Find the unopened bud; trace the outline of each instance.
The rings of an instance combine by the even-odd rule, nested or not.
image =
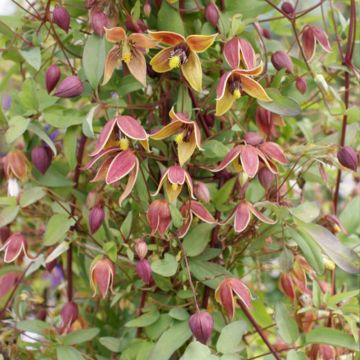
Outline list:
[[[275,177],[273,173],[266,167],[262,167],[259,171],[258,174],[258,178],[260,183],[265,190],[268,190],[271,186],[275,179]]]
[[[357,153],[352,147],[348,146],[344,146],[343,148],[338,151],[337,155],[338,161],[339,159],[340,164],[349,169],[356,171],[358,166],[358,155]]]
[[[61,311],[61,317],[62,323],[60,328],[60,332],[61,334],[69,332],[70,329],[72,324],[76,321],[79,315],[78,307],[76,303],[72,302],[67,302],[63,307]]]
[[[57,65],[53,64],[47,69],[45,78],[46,88],[48,93],[49,93],[54,89],[58,82],[61,74],[60,69]]]
[[[111,292],[115,274],[115,264],[105,257],[94,261],[90,268],[91,280],[91,285],[94,290],[94,296],[96,293],[96,289],[98,288],[102,297],[105,298],[110,288]]]
[[[283,51],[277,51],[271,55],[271,61],[276,70],[280,70],[284,68],[289,73],[293,73],[294,67],[293,69],[293,64],[291,59],[287,53]]]
[[[98,36],[103,37],[105,33],[105,29],[103,28],[107,27],[109,20],[105,13],[104,13],[100,11],[96,11],[92,13],[91,20],[91,26],[94,31]]]
[[[67,10],[63,7],[57,6],[53,11],[53,22],[66,32],[68,32],[70,25],[70,16]]]
[[[297,77],[296,82],[296,87],[298,91],[302,94],[304,94],[306,92],[307,88],[307,83],[305,79],[303,78],[305,77]]]
[[[288,15],[292,15],[293,14],[295,10],[292,4],[291,3],[286,1],[287,2],[284,2],[281,6],[281,10]]]
[[[145,23],[140,19],[135,22],[131,16],[132,15],[128,15],[125,21],[125,25],[128,30],[134,32],[145,32],[147,29],[147,27]]]
[[[147,1],[146,1],[143,7],[143,11],[145,16],[148,17],[150,16],[151,12],[151,6],[149,2]]]
[[[52,156],[51,149],[47,148],[49,147],[45,145],[40,145],[33,148],[33,149],[31,153],[32,164],[43,174],[45,174],[50,165],[52,160]]]
[[[204,344],[208,342],[211,337],[214,325],[214,321],[211,315],[206,311],[199,311],[192,315],[189,320],[189,326],[191,330],[194,337],[200,342]]]
[[[271,33],[268,29],[264,28],[261,28],[261,33],[263,37],[267,39],[271,39],[272,35],[271,37]]]
[[[135,246],[135,251],[140,260],[144,259],[146,257],[148,250],[148,248],[146,243],[142,238],[137,240],[136,239]]]
[[[255,146],[260,144],[262,143],[264,139],[263,140],[262,136],[255,132],[247,132],[244,136],[244,140],[245,140],[247,144]]]
[[[74,75],[70,76],[69,76],[62,81],[60,83],[56,90],[55,94],[54,95],[58,97],[67,98],[75,97],[81,95],[84,90],[84,86],[78,76]]]
[[[210,200],[210,193],[207,185],[203,182],[197,181],[194,185],[194,194],[196,198],[206,203],[208,203]]]
[[[290,275],[286,273],[282,273],[280,276],[279,282],[280,288],[284,294],[290,298],[290,299],[294,300],[296,296],[295,290],[294,283]]]
[[[205,17],[208,22],[214,27],[216,28],[218,24],[219,18],[219,11],[216,5],[212,2],[211,2],[206,6],[205,11]]]
[[[171,214],[169,206],[166,200],[154,200],[150,205],[148,209],[147,215],[147,219],[151,229],[151,234],[154,235],[158,231],[161,237],[165,232],[171,224]]]
[[[141,259],[143,260],[139,260],[136,264],[136,271],[139,277],[143,280],[146,285],[150,285],[152,281],[151,268],[149,261],[146,259]]]
[[[103,207],[99,205],[97,205],[90,210],[89,219],[89,225],[91,234],[94,234],[101,226],[103,222],[105,217],[105,213]]]

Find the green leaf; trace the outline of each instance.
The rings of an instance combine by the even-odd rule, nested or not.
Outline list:
[[[16,324],[16,328],[22,331],[27,331],[42,335],[44,334],[47,329],[49,329],[49,325],[45,322],[38,320],[24,320],[17,323]]]
[[[103,248],[107,256],[114,262],[116,262],[117,258],[117,246],[115,242],[114,241],[111,241],[104,243]]]
[[[356,274],[360,273],[360,268],[359,263],[360,259],[358,255],[352,250],[343,245],[330,231],[323,227],[319,225],[315,224],[301,224],[298,229],[302,230],[311,236],[314,241],[320,246],[325,253],[327,255],[343,270],[349,273]]]
[[[356,196],[346,205],[341,213],[339,218],[342,224],[345,228],[350,234],[355,233],[360,227],[360,196]]]
[[[71,332],[71,333],[66,335],[62,337],[62,341],[64,345],[71,345],[80,344],[91,340],[95,337],[97,336],[100,331],[98,328],[89,328],[87,329],[83,329]]]
[[[235,321],[225,326],[221,331],[220,335],[216,344],[216,348],[218,352],[225,354],[230,353],[236,353],[242,351],[246,345],[242,341],[242,336],[246,333],[247,329],[247,323],[241,320],[239,321]]]
[[[105,38],[94,34],[89,36],[86,42],[84,49],[83,58],[83,62],[84,72],[89,82],[93,89],[97,87],[102,77],[104,69],[105,57]]]
[[[28,206],[34,203],[43,198],[46,194],[42,187],[33,187],[23,191],[20,196],[20,206],[23,208]]]
[[[213,200],[214,202],[215,207],[217,208],[226,202],[227,202],[231,194],[236,181],[236,177],[234,177],[226,182],[218,191],[215,195]]]
[[[135,319],[128,321],[125,325],[125,327],[135,327],[135,328],[148,326],[152,324],[158,320],[160,315],[158,311],[157,310],[154,310],[147,312]]]
[[[341,302],[347,301],[347,300],[352,298],[358,296],[360,292],[360,290],[351,290],[353,291],[341,292],[329,297],[327,300],[328,307],[329,306],[336,307],[337,304]]]
[[[40,48],[38,47],[34,47],[28,50],[20,50],[20,53],[21,55],[27,63],[33,67],[36,71],[40,70],[41,64],[41,55]]]
[[[101,337],[100,339],[99,337],[99,342],[105,347],[109,350],[117,353],[123,351],[127,344],[127,342],[126,340],[122,338],[108,337]]]
[[[49,246],[53,245],[63,240],[68,230],[75,224],[75,220],[71,218],[64,214],[54,214],[50,219],[47,225],[46,230],[44,236],[44,245]]]
[[[204,151],[203,153],[206,158],[217,160],[223,159],[229,151],[229,150],[222,142],[215,140],[208,140],[202,144]]]
[[[302,221],[308,223],[313,221],[319,216],[320,212],[320,208],[318,204],[319,203],[307,201],[294,208],[289,209],[292,214]]]
[[[151,268],[153,272],[160,275],[166,277],[174,276],[177,270],[178,264],[175,257],[173,255],[166,253],[164,257],[164,259],[155,260],[155,261],[151,263]]]
[[[186,342],[190,338],[192,334],[187,321],[184,321],[173,326],[164,332],[159,339],[152,351],[148,360],[169,360],[172,354]]]
[[[121,225],[120,230],[122,234],[125,238],[128,238],[130,236],[131,228],[132,228],[133,214],[131,210],[127,215],[125,219]]]
[[[298,328],[296,322],[289,312],[287,308],[281,302],[276,305],[276,313],[275,318],[278,329],[279,334],[284,341],[289,344],[294,343],[298,339],[299,335]]]
[[[68,346],[57,346],[56,349],[57,360],[85,360],[85,359],[81,354],[79,351],[72,347]]]
[[[307,344],[325,344],[332,345],[338,347],[342,347],[354,351],[359,351],[359,344],[357,344],[352,336],[340,330],[335,329],[326,327],[320,327],[312,330],[306,334],[305,339]]]
[[[35,178],[36,178],[39,183],[45,187],[69,187],[73,185],[73,182],[68,178],[67,178],[58,171],[52,166],[50,166],[50,167],[44,175],[37,171],[34,171]]]
[[[186,86],[180,85],[179,87],[177,101],[175,107],[176,105],[176,112],[184,112],[188,114],[190,116],[192,112],[192,102],[190,97]]]
[[[47,135],[45,131],[41,129],[38,125],[33,122],[31,122],[28,126],[28,130],[32,131],[34,133],[49,146],[55,157],[57,153],[56,148],[53,142],[49,136]]]
[[[171,203],[169,204],[170,210],[171,215],[172,223],[176,228],[178,228],[182,225],[183,221],[183,218],[180,211],[178,209],[174,204]]]
[[[211,233],[214,226],[213,224],[202,223],[193,227],[183,240],[183,246],[187,256],[191,257],[196,256],[202,253],[211,239]]]
[[[128,76],[121,77],[117,83],[116,89],[119,96],[124,96],[128,94],[129,93],[139,90],[143,88],[143,85],[131,75],[126,75]]]
[[[301,351],[291,350],[287,353],[286,360],[306,360],[308,359],[304,353]]]
[[[245,18],[250,18],[255,17],[259,15],[262,15],[271,10],[272,8],[263,1],[255,0],[245,0],[237,1],[229,0],[225,0],[225,7],[226,11],[232,14],[241,14]]]
[[[189,315],[187,311],[183,308],[175,307],[176,308],[172,308],[169,312],[169,316],[177,320],[184,321],[182,320],[187,320],[189,317]]]
[[[77,141],[77,129],[76,125],[71,127],[67,128],[66,134],[65,134],[63,142],[63,148],[64,154],[68,162],[69,166],[70,169],[74,169],[76,165],[77,161],[76,157]]]
[[[0,212],[0,227],[6,226],[7,225],[11,223],[16,217],[19,211],[20,207],[18,206],[10,206],[3,208]]]
[[[158,13],[158,26],[159,30],[170,31],[176,32],[184,35],[185,33],[184,24],[181,18],[179,10],[175,9],[174,7],[169,5],[167,1],[163,1],[160,9]]]
[[[187,347],[183,355],[180,359],[181,360],[214,360],[219,358],[211,354],[211,351],[208,346],[205,345],[197,341],[192,341]]]
[[[22,117],[23,116],[16,116],[12,118],[11,118],[9,122],[9,127],[6,132],[5,136],[6,140],[7,143],[11,143],[18,139],[27,129],[29,125],[30,121],[30,119]]]
[[[294,100],[288,97],[282,96],[278,89],[272,88],[267,88],[266,91],[272,100],[271,102],[265,102],[258,100],[258,103],[264,108],[276,114],[284,116],[295,116],[301,113],[301,109],[298,103]]]

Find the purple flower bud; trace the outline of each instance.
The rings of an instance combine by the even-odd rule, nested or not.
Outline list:
[[[39,145],[32,149],[31,155],[32,163],[42,174],[45,174],[50,165],[52,160],[52,156],[51,151],[46,145]]]
[[[199,311],[191,316],[189,320],[189,326],[191,330],[194,337],[200,342],[204,344],[206,344],[211,337],[212,332],[214,324],[214,322],[212,316],[206,311]]]
[[[46,317],[47,317],[47,313],[46,309],[43,308],[39,310],[36,316],[37,319],[41,321],[45,321]]]
[[[293,73],[293,64],[291,59],[287,53],[283,51],[276,51],[276,52],[272,54],[271,61],[276,70],[280,70],[284,68],[285,68],[288,73]]]
[[[208,22],[214,27],[216,28],[218,24],[219,16],[219,11],[216,5],[212,2],[211,2],[206,6],[205,11],[205,17]]]
[[[146,242],[141,238],[137,240],[136,239],[135,246],[135,251],[140,260],[142,260],[146,257],[148,250]]]
[[[45,81],[47,92],[49,93],[54,89],[58,82],[60,78],[61,74],[60,69],[57,65],[53,64],[47,69],[45,77]]]
[[[12,99],[10,95],[4,95],[2,99],[2,107],[5,111],[10,109],[12,103]]]
[[[53,11],[53,22],[55,23],[62,29],[66,32],[68,32],[70,25],[70,16],[68,12],[64,7],[56,6],[54,10]]]
[[[150,285],[152,282],[151,267],[149,261],[145,259],[141,259],[143,260],[139,260],[136,264],[136,271],[139,277],[143,280],[146,285]]]
[[[105,213],[103,207],[99,205],[98,205],[91,209],[89,216],[89,223],[91,234],[94,234],[101,226],[103,222],[105,217]]]
[[[149,2],[147,1],[146,1],[143,7],[143,11],[145,16],[148,17],[150,16],[151,12],[151,6]]]
[[[61,311],[61,316],[62,324],[59,330],[61,334],[69,332],[70,329],[72,324],[77,320],[79,313],[77,304],[73,302],[67,302],[63,307]]]
[[[148,29],[145,23],[141,19],[135,22],[131,16],[129,15],[128,15],[125,21],[125,25],[128,30],[134,32],[144,32]]]
[[[275,177],[273,173],[266,167],[264,167],[260,169],[258,173],[258,178],[260,183],[266,191],[267,190],[268,190],[272,184],[275,179]]]
[[[290,2],[284,2],[281,6],[282,11],[284,12],[288,15],[292,15],[293,14],[295,10],[293,6]]]
[[[255,146],[260,144],[263,142],[263,138],[257,133],[253,132],[249,132],[244,135],[244,140],[245,140],[247,144]]]
[[[92,13],[91,20],[91,26],[94,31],[98,36],[103,37],[105,33],[105,31],[104,27],[107,27],[109,20],[107,16],[103,12],[99,11],[96,11]]]
[[[357,152],[351,147],[349,146],[345,146],[340,150],[338,151],[337,155],[338,161],[339,159],[340,164],[349,169],[356,171],[358,166],[358,156]]]
[[[84,90],[84,86],[80,79],[75,75],[74,75],[66,77],[63,81],[62,80],[56,90],[55,94],[54,95],[58,97],[67,98],[75,97],[81,95]]]
[[[210,193],[208,188],[206,184],[203,182],[202,182],[199,181],[194,184],[194,193],[195,197],[204,202],[207,203],[210,201]]]
[[[305,79],[303,78],[305,77],[297,77],[296,82],[296,87],[301,94],[304,94],[306,92],[307,88],[307,83]]]
[[[271,37],[271,33],[268,29],[262,28],[261,27],[261,32],[263,37],[267,39],[271,39],[272,35]]]

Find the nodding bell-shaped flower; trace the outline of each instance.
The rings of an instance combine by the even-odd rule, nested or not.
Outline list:
[[[325,52],[331,52],[331,47],[329,42],[328,37],[324,30],[318,27],[311,25],[306,25],[302,32],[301,39],[306,59],[311,62],[315,54],[316,44],[318,42]]]
[[[89,217],[89,225],[91,234],[93,234],[100,228],[103,223],[105,216],[105,214],[104,209],[102,205],[98,204],[90,210]]]
[[[256,204],[255,206],[248,202],[244,200],[242,201],[235,207],[226,220],[220,224],[225,224],[229,222],[234,217],[234,228],[235,232],[239,233],[244,231],[248,226],[250,222],[251,218],[251,214],[255,216],[259,220],[264,223],[272,225],[276,223],[276,221],[269,218],[264,215],[255,208]]]
[[[105,180],[107,184],[112,184],[129,175],[129,180],[122,194],[119,199],[119,206],[129,196],[135,184],[139,170],[139,161],[132,149],[129,149],[130,143],[128,138],[139,141],[145,150],[149,151],[148,135],[136,119],[130,116],[116,116],[115,118],[107,122],[100,134],[94,151],[90,154],[93,158],[83,169],[91,169],[101,158],[102,162],[98,169],[96,174],[92,181],[101,181]]]
[[[214,320],[210,313],[206,311],[198,311],[190,317],[189,322],[189,326],[194,337],[200,342],[204,344],[208,342],[211,337],[214,325]]]
[[[277,172],[277,168],[274,161],[278,162],[282,164],[287,164],[288,162],[280,146],[273,142],[261,142],[257,143],[248,141],[245,145],[237,145],[232,149],[229,152],[217,167],[210,169],[210,171],[215,172],[221,171],[231,164],[233,168],[236,172],[244,171],[251,179],[258,173],[260,162],[261,160],[270,171],[276,174]],[[252,135],[251,140],[256,139]],[[248,136],[249,140],[250,136]]]
[[[22,181],[27,177],[28,169],[28,161],[22,150],[17,149],[12,151],[11,151],[5,156],[1,160],[3,164],[5,175],[10,179],[14,177]]]
[[[146,86],[146,63],[144,53],[146,50],[155,46],[156,43],[143,34],[139,33],[134,33],[128,36],[122,27],[113,27],[115,28],[105,29],[105,36],[106,40],[114,44],[114,45],[107,55],[105,62],[103,85],[105,85],[110,79],[116,67],[123,61],[126,65],[132,75],[144,86]]]
[[[292,300],[295,300],[296,296],[295,284],[294,283],[292,276],[288,273],[282,273],[279,278],[279,287],[282,292],[288,297]]]
[[[151,234],[152,236],[158,231],[162,238],[166,231],[169,227],[171,223],[171,215],[170,208],[166,200],[154,200],[150,205],[147,212],[147,219],[151,229]]]
[[[79,96],[83,93],[84,89],[84,86],[82,82],[79,78],[79,77],[75,75],[71,75],[62,80],[56,89],[54,95],[58,97],[65,98],[70,98]]]
[[[136,240],[134,248],[136,254],[140,260],[144,259],[146,257],[148,250],[147,244],[146,243],[143,238],[141,238]]]
[[[55,23],[62,29],[67,33],[69,29],[70,25],[70,16],[68,12],[65,8],[57,5],[53,11],[53,22]]]
[[[143,259],[136,262],[136,271],[139,277],[143,280],[146,285],[150,285],[152,282],[152,277],[151,272],[152,272],[150,264],[148,260],[147,259]]]
[[[45,83],[47,91],[49,94],[54,89],[58,82],[60,78],[61,74],[60,68],[55,64],[53,64],[47,69],[45,77]]]
[[[72,302],[67,302],[63,307],[61,311],[61,320],[62,322],[59,331],[62,334],[68,333],[71,329],[71,325],[76,321],[79,315],[78,307],[76,303]]]
[[[177,234],[179,238],[183,238],[187,233],[189,229],[193,219],[194,215],[203,221],[209,224],[216,224],[217,222],[207,209],[200,203],[194,200],[190,200],[185,202],[180,209],[180,211],[184,218],[184,221],[181,227],[178,229]]]
[[[194,198],[193,191],[193,187],[192,180],[188,172],[179,165],[173,165],[166,170],[161,179],[157,191],[152,196],[156,196],[159,192],[162,186],[164,186],[165,192],[170,202],[175,201],[181,192],[184,184],[186,182],[189,192],[192,198]]]
[[[210,193],[208,187],[205,183],[200,181],[196,181],[194,184],[194,193],[196,198],[206,203],[208,203],[210,200]]]
[[[115,267],[114,263],[110,261],[107,257],[103,257],[94,261],[90,268],[91,280],[91,285],[94,291],[94,295],[95,297],[98,288],[103,300],[107,295],[109,288],[112,292],[113,281],[114,282],[115,271]]]
[[[0,251],[4,251],[5,252],[4,257],[4,261],[5,263],[9,263],[13,262],[20,257],[24,256],[28,258],[32,258],[27,255],[27,242],[25,237],[22,233],[18,232],[11,235],[10,236],[6,241],[4,245],[0,248]]]
[[[178,156],[179,162],[181,166],[191,157],[196,148],[203,150],[201,147],[201,135],[200,130],[196,122],[189,119],[186,113],[175,113],[174,109],[172,108],[169,114],[171,122],[158,131],[150,135],[150,138],[154,140],[162,140],[176,134],[175,138],[178,148]]]
[[[244,304],[247,308],[251,308],[251,295],[250,291],[246,285],[240,280],[236,278],[230,277],[231,278],[226,278],[221,282],[217,288],[215,293],[215,297],[216,301],[222,305],[225,309],[229,318],[232,319],[234,316],[235,308],[237,303],[236,298]]]
[[[254,69],[256,66],[256,57],[255,52],[251,44],[246,40],[240,38],[236,36],[224,44],[223,51],[225,59],[232,69],[237,69],[241,68],[250,69]]]
[[[359,161],[358,160],[358,156],[357,152],[351,147],[349,146],[344,146],[338,151],[337,156],[338,160],[342,166],[343,166],[353,171],[356,171],[358,166]]]
[[[276,129],[276,126],[284,126],[285,124],[283,118],[279,115],[271,112],[259,106],[256,110],[256,123],[261,133],[267,137],[274,137],[278,136],[278,133]]]
[[[31,156],[32,164],[44,175],[51,164],[52,160],[52,152],[50,148],[46,145],[40,145],[33,148],[31,154]]]
[[[217,34],[209,35],[191,35],[185,38],[181,35],[173,32],[165,31],[151,32],[149,30],[149,34],[153,40],[164,44],[168,46],[155,55],[151,60],[150,64],[155,72],[164,73],[172,70],[172,69],[180,67],[182,74],[193,89],[199,93],[202,89],[202,68],[200,60],[197,54],[206,51],[214,42]]]
[[[271,57],[271,61],[276,70],[280,71],[282,69],[286,69],[287,72],[291,74],[293,73],[294,69],[293,63],[290,57],[286,52],[282,51],[277,51],[273,53]]]

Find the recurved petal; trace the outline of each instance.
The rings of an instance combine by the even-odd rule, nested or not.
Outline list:
[[[225,309],[229,318],[231,319],[234,317],[235,303],[230,285],[228,279],[226,279],[221,282],[219,286],[216,290],[215,295],[216,301],[220,303]]]
[[[250,221],[250,211],[247,203],[245,202],[241,202],[236,208],[234,220],[234,228],[235,232],[239,233],[245,230],[247,227]]]
[[[116,46],[109,51],[109,52],[106,57],[104,71],[104,75],[102,85],[105,85],[110,79],[115,69],[119,64],[121,60],[120,53],[120,49]]]
[[[216,116],[220,116],[226,113],[232,106],[235,100],[234,96],[231,94],[227,86],[224,93],[224,96],[220,99],[216,99],[216,110],[215,114]]]
[[[273,100],[266,94],[266,93],[263,87],[256,81],[245,75],[242,75],[241,78],[242,87],[245,92],[249,95],[253,97],[262,101],[269,102]]]
[[[263,65],[261,62],[260,64],[255,67],[254,67],[250,69],[237,69],[233,70],[233,73],[236,74],[253,76],[257,76],[261,74],[263,70]]]
[[[201,147],[201,133],[198,125],[196,124],[198,123],[194,123],[194,128],[193,132],[195,136],[195,141],[196,145],[200,151],[201,151],[205,150]]]
[[[105,28],[105,37],[107,41],[114,43],[118,43],[126,39],[126,34],[125,30],[121,27],[115,27],[111,28]]]
[[[106,159],[105,159],[98,169],[95,176],[94,177],[91,181],[91,182],[104,181],[106,178],[108,171],[110,165],[113,159],[114,158],[110,157]]]
[[[192,51],[199,53],[206,51],[214,42],[218,34],[214,34],[212,35],[191,35],[186,38],[186,42]]]
[[[243,146],[241,145],[237,145],[229,151],[229,152],[220,163],[218,166],[212,169],[209,170],[213,172],[218,172],[222,170],[228,166],[236,157],[238,157],[242,150]]]
[[[132,49],[132,56],[130,61],[126,64],[131,74],[144,86],[146,86],[146,63],[144,55],[142,52],[136,49]]]
[[[149,135],[150,138],[156,140],[162,140],[169,137],[173,135],[183,126],[182,122],[178,121],[174,121],[166,125],[158,131],[154,133]]]
[[[185,38],[181,35],[177,33],[168,31],[148,31],[149,34],[152,39],[158,42],[159,42],[173,46],[185,41]]]
[[[178,165],[174,165],[174,166],[169,167],[168,172],[168,179],[170,183],[174,184],[183,185],[185,181],[185,178],[186,172],[182,167]]]
[[[232,285],[232,289],[234,292],[245,305],[249,308],[251,307],[251,295],[250,291],[247,286],[243,284],[240,280],[233,278],[231,283]]]
[[[121,179],[125,176],[129,174],[136,164],[137,160],[136,156],[135,156],[131,150],[127,150],[118,154],[113,160],[110,165],[106,178],[106,183],[111,184]]]
[[[124,190],[119,199],[119,204],[120,208],[122,206],[122,202],[129,196],[136,182],[139,170],[139,162],[137,158],[136,157],[136,162],[135,166],[132,171],[131,171],[129,176],[128,181]]]
[[[202,68],[200,60],[198,56],[194,51],[190,51],[189,55],[188,60],[185,64],[181,65],[181,70],[185,78],[193,89],[199,93],[202,89]]]
[[[195,134],[194,131],[191,134],[189,141],[186,142],[184,141],[178,144],[178,156],[179,162],[181,166],[191,157],[194,152],[196,148]]]
[[[168,48],[164,49],[159,52],[151,59],[150,64],[152,66],[153,70],[159,73],[164,73],[170,71],[171,69],[169,65],[169,61],[171,54],[171,52],[173,48]]]
[[[232,71],[230,71],[225,73],[221,76],[221,77],[217,85],[216,94],[217,92],[217,100],[221,99],[225,94],[226,89],[228,80],[232,73]]]
[[[315,36],[311,28],[312,27],[306,27],[303,31],[302,38],[302,42],[305,56],[308,61],[310,61],[313,57],[315,53]]]
[[[328,37],[326,33],[323,29],[314,26],[312,27],[313,33],[314,35],[323,49],[327,52],[331,52],[331,47],[329,42]]]
[[[195,198],[193,191],[193,182],[191,178],[191,177],[187,171],[185,171],[185,177],[186,183],[188,187],[188,190],[192,199],[196,199]]]
[[[128,40],[134,44],[135,46],[136,47],[142,49],[147,49],[152,48],[156,46],[156,42],[152,40],[152,39],[145,35],[140,33],[131,33],[133,34],[129,35]]]
[[[191,200],[190,203],[190,208],[193,213],[199,218],[203,221],[210,224],[214,224],[217,222],[207,209],[200,203],[197,201]]]
[[[257,174],[259,166],[259,159],[258,154],[256,148],[251,145],[244,145],[242,150],[240,154],[240,158],[242,166],[246,174],[251,178],[252,178]]]
[[[194,122],[188,117],[187,113],[181,112],[175,112],[174,107],[172,107],[169,113],[169,117],[174,121],[181,121],[182,123],[189,124],[194,124]]]
[[[289,162],[288,161],[281,147],[277,144],[273,142],[265,142],[259,146],[261,151],[271,160],[274,160],[279,162],[283,164],[287,164]]]
[[[134,140],[147,140],[148,136],[146,132],[136,119],[130,116],[126,115],[125,116],[121,115],[116,117],[117,124],[120,130],[128,137]]]
[[[256,64],[256,59],[254,50],[252,46],[247,40],[243,39],[239,39],[239,44],[241,51],[242,59],[246,67],[246,68],[251,69],[255,68]]]
[[[235,69],[239,68],[240,64],[240,43],[238,38],[237,37],[233,37],[233,38],[225,43],[223,49],[223,53],[226,60],[230,66],[234,69]]]
[[[277,221],[269,218],[257,210],[252,204],[248,203],[248,206],[252,214],[256,217],[261,221],[264,223],[269,224],[271,225],[276,223]]]
[[[177,231],[177,235],[180,239],[184,237],[188,232],[189,229],[192,222],[193,216],[191,212],[189,212],[187,216],[186,216],[182,225],[181,226]]]
[[[82,170],[87,170],[91,168],[98,160],[102,158],[109,153],[119,151],[119,147],[117,146],[109,148],[103,150],[97,154],[94,158],[83,167]]]
[[[114,127],[116,124],[116,118],[107,122],[101,132],[98,139],[96,144],[95,149],[90,155],[90,156],[94,156],[99,154],[109,143],[113,143],[114,141]]]

